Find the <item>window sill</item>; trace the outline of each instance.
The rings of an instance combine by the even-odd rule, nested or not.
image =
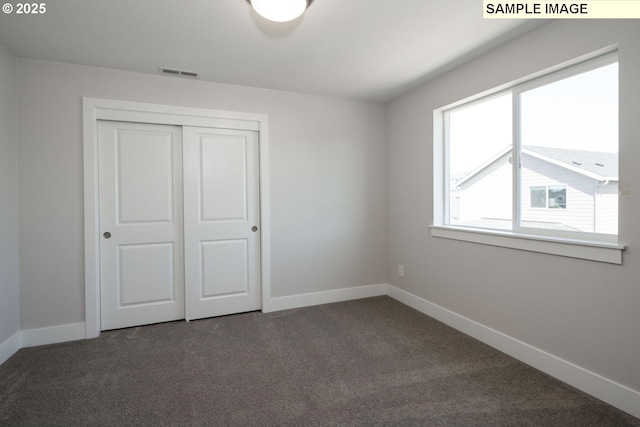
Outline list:
[[[430,228],[432,237],[444,238],[488,245],[569,257],[622,265],[622,252],[626,247],[618,244],[568,239],[559,239],[542,236],[523,235],[500,231],[469,229],[452,226],[438,226],[432,225]]]

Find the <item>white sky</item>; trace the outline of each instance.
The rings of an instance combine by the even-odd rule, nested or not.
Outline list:
[[[521,94],[521,145],[530,145],[618,153],[618,67],[616,63],[525,92]],[[452,112],[450,116],[450,176],[465,173],[477,168],[506,147],[511,145],[512,134],[511,125],[511,93]]]

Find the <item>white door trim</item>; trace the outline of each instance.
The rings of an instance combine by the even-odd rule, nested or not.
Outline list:
[[[97,120],[110,120],[188,126],[211,127],[259,131],[260,224],[261,244],[261,271],[262,307],[267,306],[271,298],[270,269],[270,226],[268,116],[263,114],[246,113],[124,101],[83,97],[83,151],[84,175],[85,293],[85,338],[96,338],[101,332],[100,315],[100,298],[99,243],[99,213],[97,126]]]

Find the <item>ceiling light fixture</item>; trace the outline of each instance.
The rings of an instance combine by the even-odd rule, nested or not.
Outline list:
[[[256,12],[263,17],[274,22],[287,22],[295,19],[302,15],[306,9],[314,0],[248,0]]]

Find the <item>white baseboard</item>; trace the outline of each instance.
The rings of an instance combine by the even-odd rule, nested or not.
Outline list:
[[[388,284],[388,295],[393,298],[419,311],[511,356],[572,386],[630,414],[640,419],[640,392],[636,391],[530,345],[481,324],[438,305]]]
[[[265,313],[270,312],[350,300],[386,295],[388,289],[386,284],[364,286],[304,294],[270,299],[263,309]],[[28,347],[58,343],[69,341],[84,339],[86,334],[85,323],[72,324],[26,330],[20,332],[21,340],[19,347]]]
[[[28,347],[51,344],[77,340],[84,339],[85,337],[85,323],[74,323],[76,324],[71,324],[49,327],[25,330],[21,332],[22,347]]]
[[[272,298],[266,301],[262,309],[264,313],[324,304],[332,303],[378,296],[387,295],[387,283],[379,284],[333,290],[281,297]]]
[[[0,344],[0,366],[6,361],[22,347],[21,337],[21,333],[18,332]]]

